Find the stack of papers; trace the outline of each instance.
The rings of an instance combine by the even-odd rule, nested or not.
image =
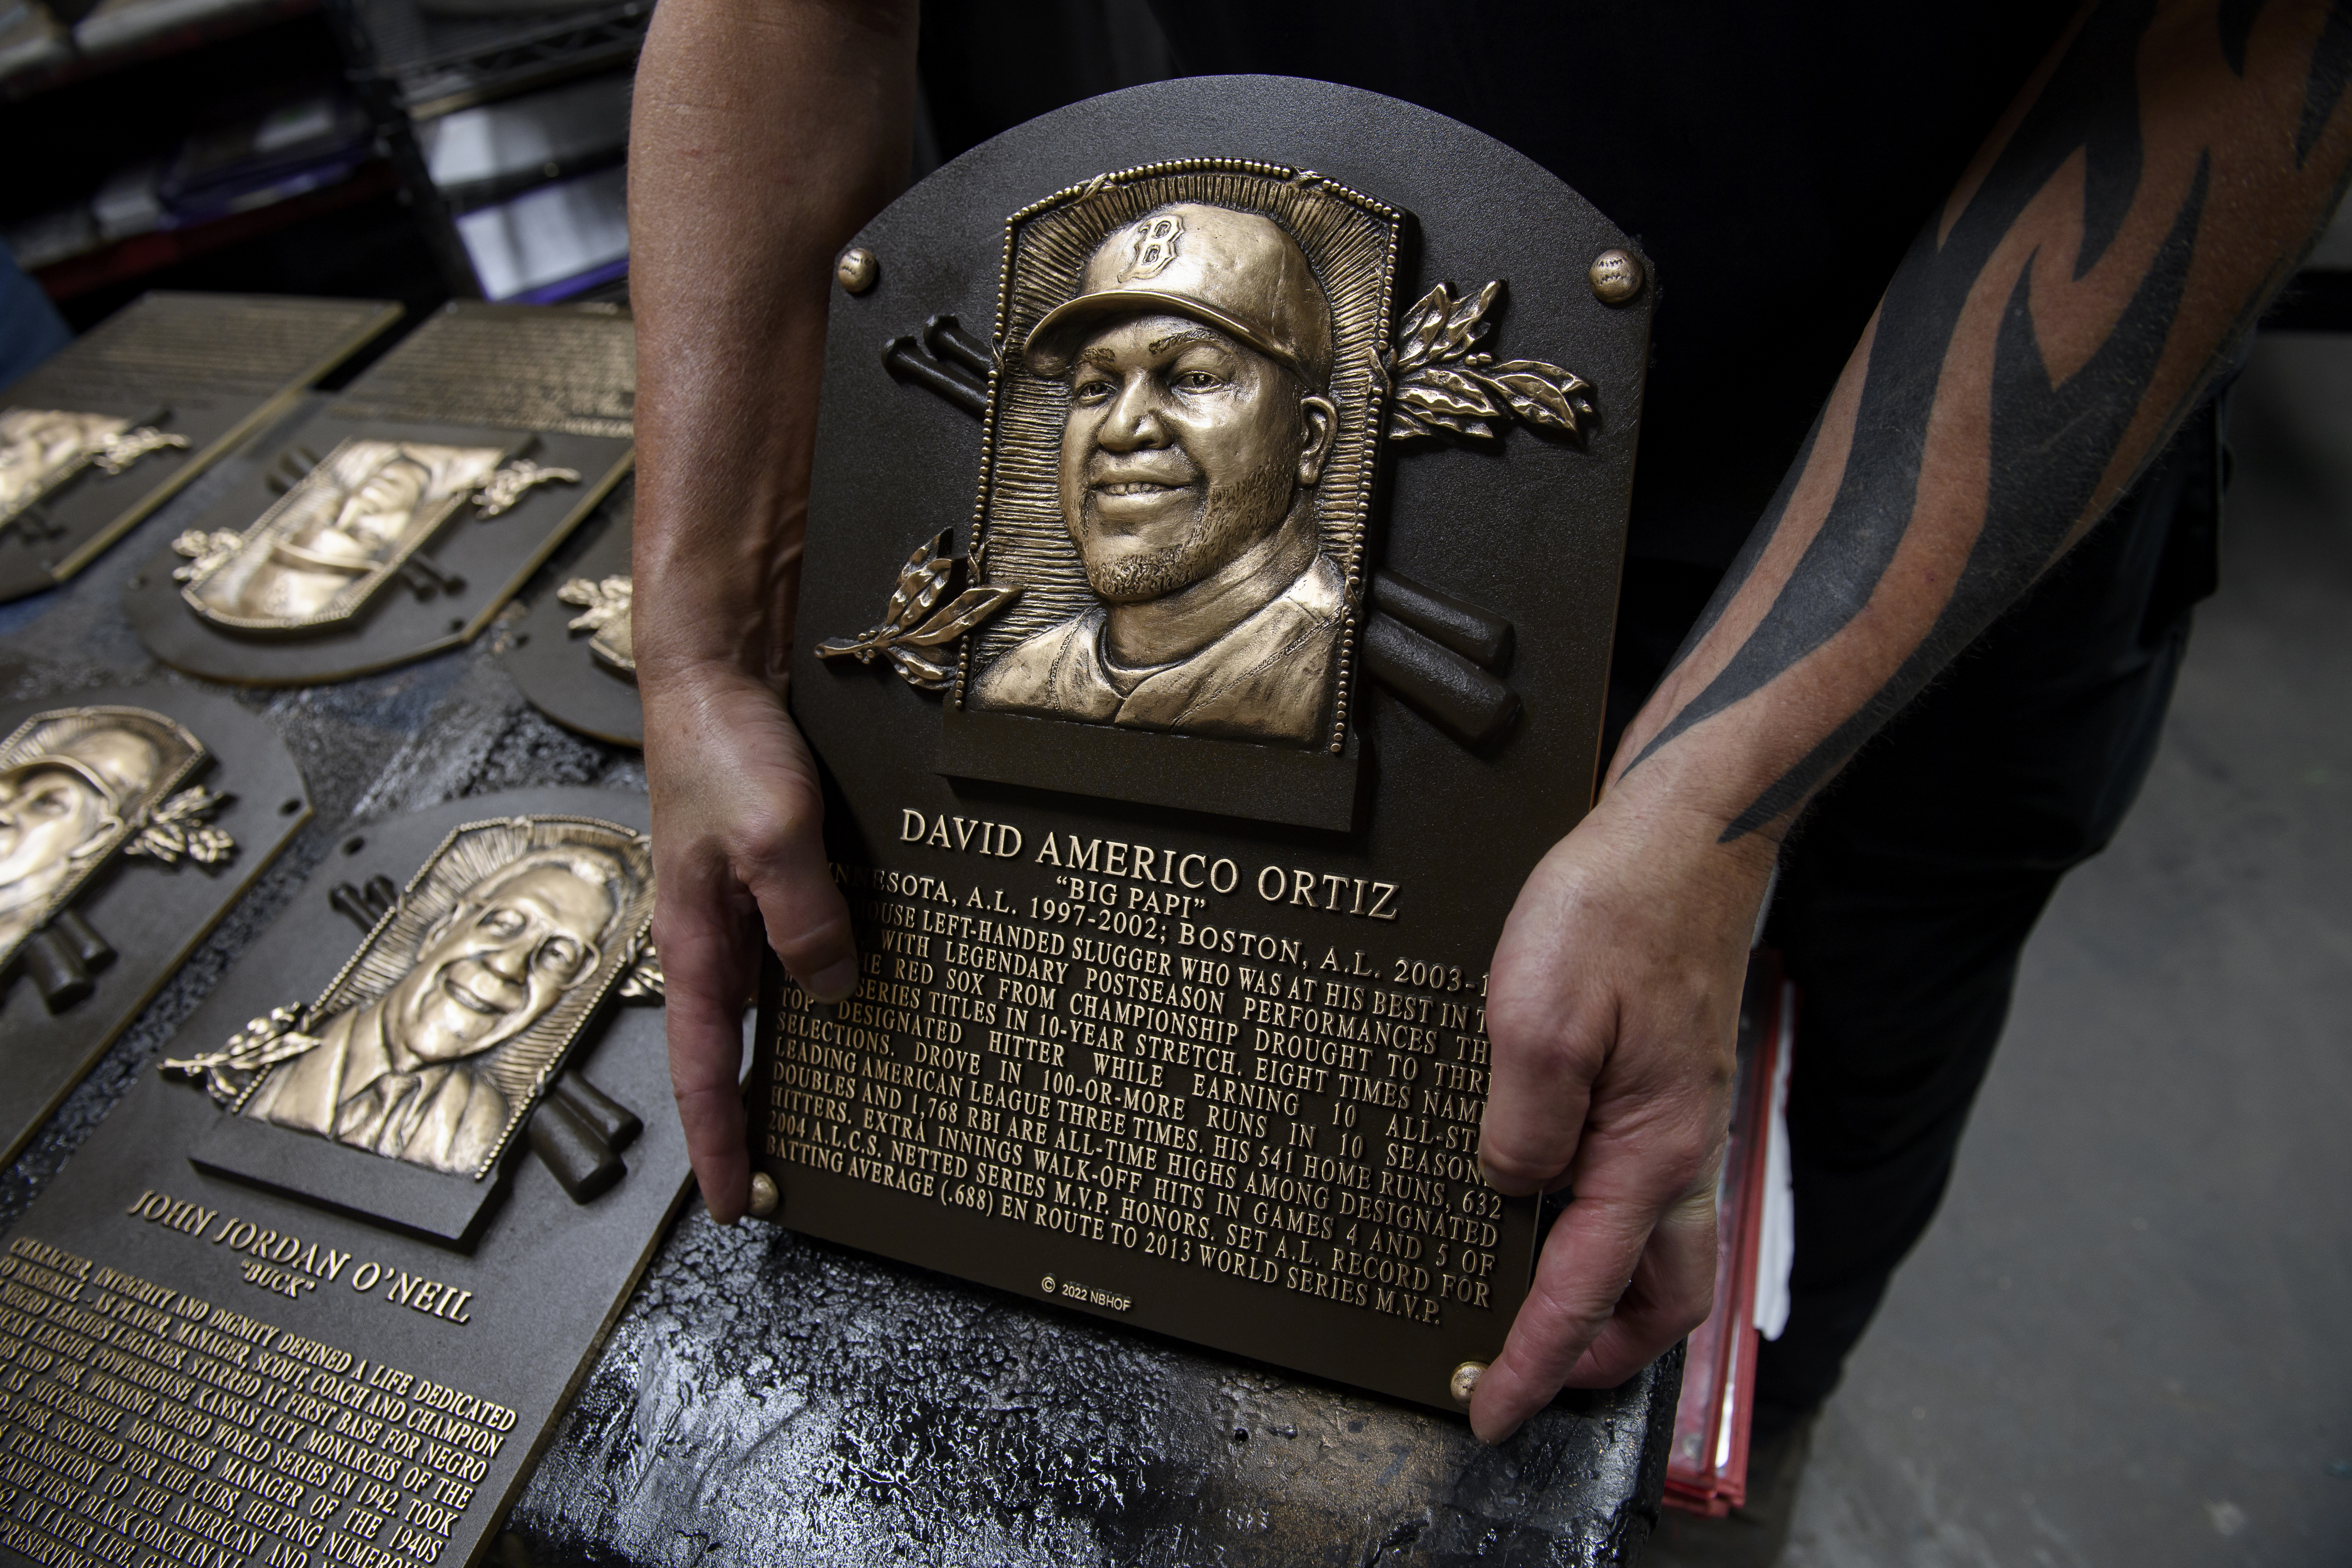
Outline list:
[[[607,170],[537,187],[511,200],[468,213],[457,219],[457,227],[487,299],[539,304],[567,297],[625,270],[628,249],[625,168],[616,165]]]

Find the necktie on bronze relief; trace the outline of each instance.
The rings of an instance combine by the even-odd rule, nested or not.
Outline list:
[[[388,1072],[342,1103],[337,1112],[334,1140],[388,1157],[401,1158],[424,1099],[422,1074]]]

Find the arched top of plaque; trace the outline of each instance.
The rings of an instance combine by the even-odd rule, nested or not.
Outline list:
[[[1433,737],[1480,771],[1591,777],[1654,291],[1639,250],[1580,196],[1539,166],[1457,121],[1373,93],[1285,78],[1183,79],[1106,96],[1034,121],[954,161],[881,214],[845,253],[829,349],[802,617],[822,636],[793,698],[820,750],[875,745],[885,704],[940,692],[937,719],[905,713],[947,776],[1346,832],[1362,818],[1364,746],[1415,753]],[[895,668],[904,682],[849,678],[858,665]]]

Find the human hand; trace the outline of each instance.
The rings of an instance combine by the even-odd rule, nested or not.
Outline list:
[[[644,688],[647,776],[652,803],[657,887],[653,931],[664,971],[671,1077],[691,1163],[707,1205],[719,1224],[733,1224],[748,1205],[750,1170],[740,1084],[743,1005],[757,973],[762,938],[803,987],[820,1001],[839,1001],[856,983],[856,952],[846,904],[831,879],[822,839],[823,799],[812,754],[775,689],[740,667],[702,667],[656,676]]]
[[[1499,1354],[1475,1386],[1470,1421],[1483,1441],[1502,1442],[1563,1386],[1616,1386],[1704,1321],[1711,1310],[1717,1238],[1715,1193],[1727,1128],[1737,1020],[1750,938],[1778,847],[1758,835],[1721,845],[1721,824],[1652,791],[1621,784],[1538,865],[1517,900],[1495,954],[1487,1016],[1494,1065],[1480,1143],[1480,1163],[1492,1185],[1514,1196],[1570,1187],[1574,1194],[1546,1239],[1529,1290]]]

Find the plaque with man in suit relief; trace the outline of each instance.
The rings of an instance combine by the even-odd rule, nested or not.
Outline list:
[[[644,798],[605,790],[546,788],[471,798],[347,830],[183,1024],[141,1079],[0,1240],[0,1438],[15,1462],[0,1550],[34,1562],[469,1563],[484,1558],[539,1449],[676,1209],[687,1172],[681,1130],[667,1110],[659,972],[645,936],[653,888]]]

